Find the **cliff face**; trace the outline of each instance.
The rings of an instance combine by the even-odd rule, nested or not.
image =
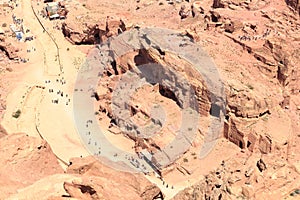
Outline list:
[[[201,122],[196,132],[196,139],[190,142],[191,149],[182,151],[179,156],[171,150],[160,157],[156,156],[154,160],[158,164],[166,154],[168,158],[167,167],[160,170],[165,182],[156,185],[147,180],[144,175],[121,172],[103,164],[92,157],[71,159],[69,164],[62,164],[47,142],[39,138],[30,137],[23,133],[8,133],[0,124],[0,199],[63,199],[67,198],[86,199],[164,199],[163,190],[169,187],[173,196],[179,190],[176,184],[184,189],[175,196],[174,200],[189,199],[286,199],[299,197],[300,191],[300,134],[300,22],[299,18],[300,8],[300,0],[205,0],[189,2],[177,0],[155,1],[141,0],[132,2],[113,0],[80,0],[71,5],[67,20],[62,21],[58,20],[45,23],[47,29],[57,39],[62,55],[72,55],[72,48],[83,48],[76,45],[92,45],[101,43],[129,29],[129,24],[135,27],[161,27],[176,30],[187,39],[197,42],[213,59],[224,84],[226,96],[226,113],[224,127],[218,139],[219,143],[207,159],[202,162],[196,157],[206,135],[212,105],[207,85],[201,76],[194,71],[192,66],[176,54],[161,50],[159,44],[155,49],[143,50],[135,50],[107,64],[103,76],[95,89],[95,111],[102,129],[106,128],[107,134],[118,147],[138,153],[145,149],[150,152],[158,152],[171,142],[182,121],[180,110],[185,106],[186,98],[195,95]],[[50,85],[49,78],[32,66],[36,65],[42,70],[40,57],[47,56],[48,51],[40,47],[40,35],[36,35],[35,40],[20,44],[14,37],[9,40],[0,39],[0,116],[6,109],[5,95],[10,92],[7,86],[11,83],[28,85],[28,77],[50,87],[49,94],[45,92],[47,102],[54,91],[63,96],[66,92],[60,93],[65,82],[55,76]],[[153,75],[164,76],[167,81],[163,83],[149,84],[136,90],[128,101],[116,98],[113,106],[128,108],[131,123],[125,124],[119,123],[129,116],[116,115],[112,109],[113,94],[122,76],[135,67],[146,63],[154,63],[163,66]],[[150,124],[153,129],[158,130],[156,136],[145,139],[135,137],[140,130],[134,127]],[[159,117],[153,117],[152,108],[155,103],[162,106],[167,121]],[[29,67],[24,63],[21,67],[10,64],[21,55],[24,60],[30,59]],[[72,136],[65,136],[62,132],[62,137],[55,140],[60,146],[67,140],[73,142]],[[31,70],[35,77],[24,75],[17,70]],[[136,80],[130,78],[122,81],[128,85]],[[70,41],[73,45],[58,41],[61,39]],[[76,55],[69,56],[76,64]],[[63,29],[58,31],[52,27],[54,25]],[[72,93],[73,85],[66,85]],[[18,89],[11,92],[19,93],[21,98],[22,94]],[[40,30],[40,26],[30,28],[34,30]],[[162,38],[163,33],[159,31],[158,38]],[[65,43],[67,48],[68,54],[63,50]],[[54,102],[47,104],[51,110]],[[37,109],[32,118],[42,110]],[[19,119],[16,125],[21,124],[23,119]],[[75,73],[65,77],[76,77]],[[193,180],[195,184],[183,182]],[[27,124],[23,123],[22,128],[26,129]],[[8,37],[9,29],[3,37]],[[73,73],[66,69],[65,74]],[[185,85],[186,80],[191,88]],[[19,45],[24,52],[18,50]],[[36,47],[38,54],[34,54]],[[194,94],[190,93],[192,87]],[[70,104],[70,98],[66,105]]]
[[[215,60],[219,67],[225,66],[226,59],[240,56],[240,62],[232,63],[232,67],[226,67],[225,71],[235,73],[235,77],[226,73],[227,87],[228,113],[224,134],[225,138],[241,148],[242,153],[237,153],[236,158],[220,163],[220,167],[193,186],[182,191],[173,199],[199,199],[203,198],[218,199],[236,199],[242,197],[249,199],[292,198],[299,194],[299,184],[295,182],[299,175],[299,155],[295,144],[300,139],[296,133],[299,126],[299,80],[298,76],[300,71],[299,60],[299,35],[299,17],[286,8],[284,3],[286,3],[298,12],[299,8],[299,1],[282,1],[277,10],[265,10],[271,2],[265,1],[261,3],[262,7],[255,5],[255,1],[214,1],[214,9],[208,16],[209,21],[205,25],[208,31],[216,30],[222,32],[235,43],[234,48],[242,47],[243,54],[228,47],[234,55],[229,52],[225,58],[221,52],[215,53]],[[197,27],[193,26],[187,33],[197,40]],[[250,11],[259,10],[262,14],[260,21],[251,15]],[[291,181],[284,180],[287,174],[291,174]],[[232,15],[238,12],[243,13],[243,17]],[[239,72],[243,78],[239,78],[237,74],[238,68],[243,70]],[[211,44],[222,45],[221,40]],[[228,23],[232,25],[230,31],[227,31]],[[246,64],[253,61],[254,68]],[[279,159],[275,156],[282,155],[285,159]],[[242,60],[245,52],[248,59]],[[289,152],[285,157],[283,152]],[[268,187],[270,192],[265,192]],[[214,49],[212,46],[207,49]],[[243,157],[248,160],[243,161]],[[225,59],[219,62],[221,58]]]
[[[134,174],[117,171],[107,166],[103,165],[93,157],[79,158],[70,159],[70,165],[65,172],[57,161],[57,158],[46,141],[28,136],[22,132],[18,134],[12,134],[2,137],[0,143],[2,160],[0,162],[0,186],[1,190],[0,199],[32,199],[41,198],[45,199],[54,198],[59,198],[63,195],[79,199],[120,199],[124,198],[129,199],[154,199],[155,197],[163,196],[159,188],[150,182],[140,174]]]
[[[240,158],[221,162],[219,167],[215,170],[208,174],[196,184],[178,193],[172,200],[210,199],[237,199],[241,198],[248,199],[267,199],[274,198],[279,199],[283,197],[293,199],[299,192],[299,183],[297,183],[297,179],[299,176],[298,172],[291,169],[295,166],[290,164],[285,159],[281,159],[274,155],[265,155],[261,157],[250,156],[249,154],[237,153],[236,156]],[[279,150],[275,154],[279,155],[285,151]]]
[[[300,14],[300,4],[299,0],[286,0],[287,5],[291,6],[294,10]]]
[[[108,17],[106,18],[106,22],[105,24],[97,23],[86,24],[84,25],[81,23],[68,20],[62,24],[62,32],[66,38],[68,38],[70,42],[77,45],[84,44],[98,44],[104,42],[110,37],[115,36],[122,32],[126,30],[126,28],[124,22],[120,19],[116,19]]]
[[[7,136],[7,133],[5,129],[0,125],[0,138],[5,136],[6,134]]]
[[[99,161],[92,157],[82,158],[75,158],[71,160],[72,165],[67,168],[67,173],[72,174],[80,174],[81,178],[80,180],[75,180],[68,182],[64,182],[64,187],[67,192],[72,197],[80,199],[140,199],[142,200],[153,199],[157,197],[163,196],[159,188],[155,185],[149,182],[143,175],[139,174],[133,174],[125,172],[121,172],[113,169],[100,163]]]

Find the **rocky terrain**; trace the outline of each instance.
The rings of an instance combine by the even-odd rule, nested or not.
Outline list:
[[[163,197],[159,188],[151,183],[141,175],[135,175],[128,173],[117,172],[103,165],[92,157],[80,158],[75,158],[70,160],[69,167],[64,171],[46,141],[20,133],[2,137],[0,147],[1,145],[3,159],[1,161],[1,199],[34,199],[38,196],[42,195],[44,199],[58,199],[63,196],[81,199],[126,199],[130,198],[139,199],[152,199],[159,195]],[[112,188],[119,188],[113,193],[108,192]],[[132,184],[127,187],[122,186],[129,182]],[[59,187],[63,184],[64,191]],[[106,181],[109,176],[109,182]],[[17,193],[11,196],[9,195]]]
[[[299,152],[300,132],[300,47],[300,2],[296,0],[213,0],[191,1],[170,0],[152,1],[143,0],[133,1],[110,0],[96,1],[66,1],[62,4],[68,9],[67,18],[53,21],[43,17],[42,10],[46,4],[39,1],[18,0],[8,4],[0,4],[0,25],[4,33],[0,33],[0,141],[2,158],[0,162],[0,199],[188,199],[300,199],[300,156]],[[174,156],[165,152],[169,160],[160,164],[160,177],[150,174],[124,172],[108,167],[106,162],[86,153],[76,131],[72,114],[72,93],[79,68],[95,44],[101,44],[125,32],[146,27],[156,27],[174,30],[200,45],[214,61],[224,85],[226,100],[224,127],[219,135],[215,148],[204,158],[198,160],[197,154],[205,140],[211,117],[215,117],[211,110],[214,105],[207,84],[201,76],[195,72],[191,63],[159,47],[131,52],[108,64],[93,94],[94,110],[99,123],[108,138],[121,149],[137,154],[146,150],[157,155],[173,139],[182,119],[180,113],[185,106],[186,98],[178,88],[189,91],[183,81],[188,80],[196,99],[199,116],[195,139],[188,150]],[[162,65],[158,73],[176,81],[144,85],[126,103],[130,111],[130,124],[124,124],[126,115],[117,115],[112,108],[125,106],[114,94],[122,76],[140,65],[149,63]],[[24,28],[34,35],[34,41],[18,41],[9,25],[14,23],[12,14],[24,19]],[[147,124],[159,130],[154,137],[141,139],[135,135],[148,131],[134,128]],[[166,121],[159,115],[155,117],[150,109],[156,103],[164,107]],[[160,156],[153,157],[159,164]],[[128,78],[128,84],[134,81]]]

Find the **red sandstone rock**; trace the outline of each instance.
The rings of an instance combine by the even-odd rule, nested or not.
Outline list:
[[[1,156],[0,167],[0,185],[2,193],[1,194],[1,198],[13,193],[18,189],[29,185],[40,179],[50,175],[63,172],[63,170],[59,164],[49,145],[44,141],[40,139],[31,137],[23,133],[19,133],[17,134],[12,134],[5,136],[0,139]]]
[[[67,170],[68,173],[77,174],[82,174],[82,181],[67,182],[63,183],[66,190],[72,197],[82,199],[82,198],[87,199],[133,199],[152,199],[157,196],[161,193],[160,189],[156,186],[148,181],[142,174],[134,174],[127,172],[123,172],[115,170],[111,168],[100,163],[99,161],[92,157],[88,157],[84,158],[75,158],[71,160],[72,165],[69,166]]]

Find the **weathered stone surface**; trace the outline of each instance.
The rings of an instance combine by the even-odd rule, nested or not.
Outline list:
[[[71,197],[74,197],[80,199],[86,199],[88,200],[97,199],[101,198],[97,195],[97,193],[94,188],[88,185],[79,184],[77,183],[71,183],[65,182],[64,184],[64,188],[68,194],[70,194]]]
[[[230,105],[228,105],[231,110],[231,112],[235,114],[235,116],[239,117],[250,118],[255,118],[259,116],[269,112],[269,110],[273,105],[272,101],[263,97],[259,91],[255,91],[253,86],[249,85],[246,86],[249,88],[241,88],[241,87],[234,84],[231,88],[229,96],[230,100],[228,104]]]
[[[7,135],[7,133],[5,129],[0,125],[0,138],[1,138]]]
[[[63,184],[66,190],[72,197],[76,198],[95,199],[96,198],[105,199],[153,199],[161,194],[160,189],[156,186],[148,181],[142,174],[134,174],[127,172],[116,171],[112,168],[106,166],[102,164],[93,157],[88,157],[84,158],[75,158],[71,160],[72,165],[69,166],[67,170],[68,173],[77,174],[81,174],[83,178],[79,181],[67,182]]]
[[[194,17],[201,16],[199,15],[204,14],[204,9],[201,5],[201,1],[194,1],[191,7],[192,15]]]
[[[163,196],[163,195],[158,187],[150,182],[141,174],[134,174],[126,172],[117,171],[102,164],[92,156],[89,157],[72,159],[66,173],[58,173],[47,176],[35,182],[31,185],[18,190],[18,193],[12,195],[7,199],[19,199],[24,200],[41,198],[41,196],[46,199],[61,199],[62,196],[77,199],[137,199],[144,200],[153,199],[157,196]]]
[[[74,44],[95,44],[100,42],[100,35],[105,31],[100,29],[97,24],[95,25],[86,25],[81,31],[80,28],[75,25],[66,23],[63,23],[62,26],[62,31],[65,37],[69,38]]]
[[[270,153],[272,149],[272,141],[269,136],[260,136],[259,141],[259,149],[261,152],[267,154],[265,153]]]
[[[239,153],[240,158],[232,158],[229,160],[221,163],[220,167],[213,171],[207,175],[197,183],[179,192],[173,199],[178,200],[184,199],[188,200],[193,199],[219,199],[221,197],[225,199],[236,199],[242,197],[249,199],[257,199],[263,196],[265,198],[280,197],[285,196],[280,192],[284,191],[289,192],[288,187],[294,187],[298,184],[295,178],[298,177],[297,172],[293,170],[289,171],[292,178],[289,181],[286,177],[288,167],[282,167],[286,164],[289,165],[286,160],[280,160],[279,162],[277,155],[269,155],[258,160],[253,157],[242,156],[244,155]],[[272,193],[269,193],[264,190],[254,190],[257,188],[261,188],[266,187],[266,182],[269,190],[272,190]],[[247,164],[236,162],[242,158]],[[277,164],[281,163],[279,170]],[[268,162],[268,167],[264,164]],[[262,170],[261,174],[258,166]],[[245,165],[251,166],[250,168]]]
[[[12,193],[16,192],[16,189],[27,186],[31,184],[40,179],[50,175],[63,172],[63,170],[59,164],[49,145],[44,141],[40,139],[36,138],[30,137],[23,133],[16,134],[12,134],[5,136],[0,139],[0,145],[1,151],[0,153],[2,158],[0,162],[0,178],[1,182],[3,182],[0,186],[2,192],[0,197],[3,198]],[[8,184],[3,184],[6,182]]]
[[[124,23],[120,18],[119,20],[109,17],[107,17],[105,25],[100,23],[93,24],[89,24],[85,23],[85,25],[80,24],[72,22],[67,20],[66,22],[62,23],[62,31],[65,37],[70,39],[71,42],[75,44],[98,44],[107,40],[107,38],[117,35],[125,31],[126,31],[126,27]]]
[[[67,19],[65,29],[66,38],[77,44],[92,44],[104,41],[109,37],[124,31],[124,24],[118,19],[106,18],[107,15],[118,15],[128,23],[139,26],[156,26],[180,30],[201,44],[215,61],[226,86],[228,107],[224,135],[228,140],[221,140],[232,148],[225,151],[233,154],[231,159],[237,162],[226,162],[227,169],[213,171],[197,184],[181,192],[176,198],[181,199],[237,199],[241,198],[264,199],[272,199],[297,198],[295,191],[299,186],[299,130],[299,112],[300,108],[299,93],[300,89],[299,74],[300,53],[299,49],[299,18],[293,11],[299,9],[299,1],[293,0],[268,1],[256,0],[233,0],[197,1],[198,5],[193,4],[192,12],[195,18],[187,16],[185,20],[180,20],[178,13],[183,3],[188,4],[186,11],[191,4],[180,0],[162,1],[156,3],[145,0],[124,4],[119,1],[84,1],[85,5],[75,9],[71,8],[69,14],[75,16],[71,21]],[[20,171],[19,159],[25,162],[19,150],[10,156],[9,165],[1,175],[1,192],[5,195],[20,189],[11,199],[40,199],[40,197],[52,199],[64,199],[68,196],[73,196],[79,199],[100,198],[111,195],[110,190],[114,187],[115,198],[120,198],[119,193],[128,193],[137,199],[142,198],[141,192],[134,192],[137,184],[130,186],[123,179],[118,183],[113,171],[99,173],[94,167],[89,161],[80,164],[72,170],[68,169],[71,174],[59,174],[46,176],[29,186],[24,186],[23,181],[30,178],[26,169],[21,168],[25,178],[21,178],[22,173],[14,173],[15,164]],[[133,68],[135,64],[144,64],[150,61],[170,65],[178,65],[174,69],[179,72],[189,72],[187,77],[197,94],[201,116],[207,116],[210,110],[208,92],[200,77],[193,77],[194,71],[182,67],[185,63],[178,62],[178,58],[171,56],[164,52],[145,53],[141,56],[137,51],[130,56],[117,60],[115,67],[107,70],[107,79],[97,90],[100,110],[112,119],[113,113],[110,105],[111,93],[119,80],[118,76]],[[0,61],[1,83],[12,82],[24,78],[15,66],[6,66],[17,52],[12,49],[2,50]],[[149,118],[149,109],[140,107],[154,102],[147,96],[159,91],[159,85],[144,90],[143,95],[133,98],[127,105],[142,118]],[[155,151],[167,143],[165,138],[161,137],[145,141],[139,141],[132,147],[138,149],[144,148]],[[188,168],[176,167],[183,174],[185,178],[194,178],[193,164],[189,157]],[[154,187],[146,193],[148,198],[152,199],[158,187]],[[166,170],[163,176],[177,180],[177,176]],[[115,125],[108,130],[116,134],[121,133]],[[6,74],[14,76],[13,81],[6,81]],[[6,106],[0,101],[0,110],[4,111]],[[176,91],[177,85],[165,84]],[[117,176],[126,176],[130,182],[131,177],[117,172]],[[29,168],[39,164],[35,163],[33,165],[25,164],[24,167]],[[7,138],[6,134],[0,134],[0,139]],[[209,169],[218,166],[204,165]],[[4,10],[0,18],[6,18]],[[166,110],[171,110],[176,107],[169,106]],[[15,178],[7,177],[12,172]],[[224,158],[221,156],[213,158],[216,160]],[[21,53],[22,57],[27,58],[27,54]],[[161,124],[157,119],[155,126]],[[223,146],[217,150],[224,151]],[[123,137],[119,134],[112,137]],[[40,179],[35,174],[34,179]],[[5,37],[10,33],[4,32]],[[96,21],[89,21],[94,17]],[[56,41],[60,43],[60,36]],[[172,132],[163,130],[167,134]],[[40,174],[40,170],[33,173]],[[212,3],[215,8],[211,10]]]
[[[50,175],[39,180],[30,185],[20,189],[14,194],[13,194],[6,198],[6,199],[13,200],[17,199],[19,200],[40,199],[44,199],[61,200],[65,199],[69,195],[65,190],[63,186],[64,181],[65,182],[71,182],[75,180],[80,180],[80,177],[74,174],[71,174],[60,173],[56,174]]]
[[[226,32],[233,33],[235,30],[234,24],[230,22],[226,22],[228,23],[225,23],[224,27]]]
[[[257,166],[260,172],[264,172],[262,171],[266,170],[267,166],[266,168],[266,165],[262,159],[261,159],[257,162]]]
[[[253,196],[254,192],[254,191],[253,187],[246,185],[242,187],[242,194],[247,198],[251,198]]]
[[[222,0],[214,0],[213,3],[212,7],[215,8],[222,8],[226,6],[222,3]]]
[[[287,5],[291,6],[294,10],[300,14],[300,4],[299,0],[286,0],[285,3],[286,1]]]
[[[18,49],[11,44],[12,43],[8,43],[4,41],[1,42],[0,40],[0,50],[4,51],[8,58],[10,59],[14,59],[18,58],[17,52],[20,50]]]
[[[116,19],[112,17],[107,17],[106,22],[106,26],[105,31],[106,31],[104,35],[108,38],[109,37],[115,36],[125,31],[126,31],[126,26],[122,19]]]
[[[201,75],[185,60],[170,52],[160,52],[159,49],[151,48],[150,49],[131,52],[117,59],[114,65],[107,67],[105,76],[99,84],[97,91],[99,98],[98,104],[101,112],[104,112],[118,127],[123,135],[133,140],[137,146],[141,146],[154,154],[152,160],[159,167],[165,167],[173,163],[181,157],[187,150],[186,148],[181,148],[174,152],[173,146],[188,147],[192,145],[193,136],[180,134],[172,130],[178,119],[177,110],[190,108],[196,110],[203,116],[208,116],[210,111],[210,97]],[[155,104],[159,105],[163,104],[167,108],[166,116],[162,115],[159,109],[150,108]],[[171,140],[177,134],[174,145],[166,146],[167,142]],[[126,100],[127,95],[131,90],[135,90],[136,94]],[[149,138],[148,133],[154,130],[160,131]],[[139,74],[143,74],[148,78],[140,80]],[[116,85],[120,81],[118,77],[122,77],[122,85]],[[116,96],[112,96],[113,90],[118,91]],[[140,88],[132,88],[139,84],[144,86]],[[165,119],[170,121],[162,127]],[[129,68],[137,73],[128,72]],[[132,85],[130,89],[124,91],[124,87],[128,88]],[[149,101],[143,100],[146,95]],[[147,127],[151,127],[151,131],[148,131]],[[135,65],[141,66],[138,69]],[[171,69],[166,66],[173,66]],[[107,86],[112,89],[105,89]],[[116,89],[116,86],[123,89]],[[144,129],[144,124],[148,125]],[[187,82],[187,76],[190,82]],[[121,96],[125,98],[116,98]],[[115,126],[112,123],[110,127]],[[188,128],[184,129],[188,132]],[[115,130],[112,132],[119,132]]]

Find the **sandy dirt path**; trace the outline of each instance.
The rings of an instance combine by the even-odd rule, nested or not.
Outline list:
[[[71,157],[77,157],[89,155],[82,145],[73,120],[72,98],[73,86],[76,79],[77,70],[73,63],[75,57],[84,59],[84,55],[78,51],[74,50],[66,51],[66,48],[71,45],[63,39],[63,34],[56,32],[52,33],[55,38],[60,49],[63,49],[60,56],[65,59],[61,63],[65,72],[61,74],[61,69],[58,60],[56,46],[47,33],[42,28],[32,10],[30,0],[23,0],[21,6],[14,11],[18,17],[24,19],[24,24],[37,38],[33,41],[28,43],[28,48],[34,46],[36,50],[30,53],[29,59],[28,70],[21,79],[23,83],[19,85],[8,95],[7,102],[7,110],[1,123],[7,129],[9,133],[20,132],[24,132],[30,135],[38,137],[42,136],[50,145],[53,151],[59,159],[67,163]],[[21,114],[18,119],[12,117],[12,113],[20,108]],[[50,29],[51,24],[43,24],[46,29]],[[52,102],[59,98],[58,105]],[[54,92],[49,92],[51,88]],[[44,88],[35,87],[40,86]],[[59,91],[62,93],[57,93]]]
[[[30,52],[28,70],[21,79],[23,84],[18,85],[9,95],[7,101],[7,110],[4,116],[2,123],[9,133],[20,132],[24,132],[32,136],[41,137],[48,142],[64,168],[71,157],[87,156],[89,153],[82,144],[74,123],[73,108],[73,92],[78,70],[84,60],[85,56],[77,50],[68,42],[64,38],[60,31],[53,29],[54,23],[42,18],[39,19],[48,32],[44,32],[42,27],[33,12],[30,0],[23,0],[21,8],[16,11],[16,15],[24,19],[24,23],[31,31],[36,36],[35,40],[28,43],[28,48],[35,47],[36,51]],[[145,176],[152,182],[158,185],[166,196],[168,200],[177,193],[183,186],[176,185],[174,189],[165,187],[161,180],[154,176]],[[11,114],[18,109],[22,110],[19,119],[13,118]],[[53,41],[49,36],[48,33],[54,38],[59,48],[60,60],[57,56],[57,48]],[[115,144],[121,143],[123,141],[115,141]],[[55,104],[53,101],[59,101]],[[44,88],[36,88],[40,86]]]

